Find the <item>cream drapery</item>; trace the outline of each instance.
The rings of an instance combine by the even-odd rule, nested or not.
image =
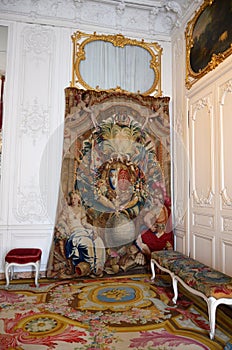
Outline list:
[[[150,63],[152,58],[150,53],[142,47],[127,45],[123,47],[116,47],[111,43],[100,41],[94,41],[85,46],[85,60],[80,62],[80,70],[83,80],[90,86],[94,88],[98,87],[105,90],[120,87],[121,89],[129,91],[133,93],[141,92],[142,93],[148,90],[152,85],[155,79],[155,73],[150,67]]]

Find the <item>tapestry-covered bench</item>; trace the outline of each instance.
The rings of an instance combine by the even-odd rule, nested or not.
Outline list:
[[[168,273],[171,276],[174,294],[172,301],[176,304],[178,293],[177,285],[179,281],[188,291],[203,298],[207,302],[210,330],[210,339],[213,339],[215,335],[216,309],[219,304],[223,304],[232,305],[232,278],[227,275],[212,268],[179,252],[170,250],[155,251],[151,255],[151,267],[152,275],[151,280],[155,280],[155,265],[161,270]]]

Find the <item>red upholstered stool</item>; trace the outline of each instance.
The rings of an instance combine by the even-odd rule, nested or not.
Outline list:
[[[16,266],[27,266],[31,265],[35,267],[35,284],[37,288],[39,286],[38,281],[40,265],[42,252],[40,249],[36,248],[16,248],[11,250],[10,250],[5,257],[5,269],[6,285],[6,289],[9,285],[9,273],[12,280],[13,276],[13,267]]]

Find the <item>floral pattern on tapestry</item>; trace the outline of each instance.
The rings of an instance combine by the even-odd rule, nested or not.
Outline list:
[[[157,98],[118,91],[108,92],[99,92],[92,90],[82,90],[75,88],[65,88],[66,108],[65,112],[63,154],[58,205],[54,234],[48,265],[48,277],[61,278],[75,277],[88,275],[93,276],[100,276],[104,274],[115,274],[141,266],[145,266],[152,251],[163,249],[173,249],[173,236],[171,218],[170,181],[170,140],[169,97]]]

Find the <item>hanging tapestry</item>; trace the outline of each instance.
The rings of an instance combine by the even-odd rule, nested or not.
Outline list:
[[[100,276],[104,274],[115,274],[146,265],[153,250],[173,249],[173,235],[171,223],[170,176],[170,140],[169,97],[163,97],[157,98],[115,91],[111,92],[87,90],[82,90],[75,88],[65,88],[66,103],[64,127],[63,155],[58,206],[53,240],[49,258],[47,276],[55,278],[69,278],[88,275],[93,276]]]

